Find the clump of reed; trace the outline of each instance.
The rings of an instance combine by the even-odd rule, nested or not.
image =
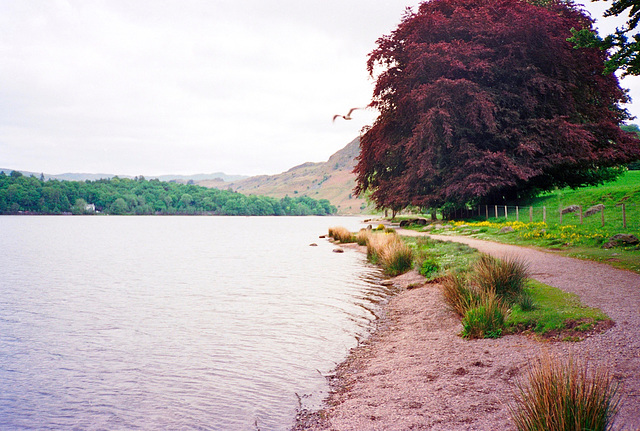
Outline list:
[[[367,242],[368,238],[372,235],[368,229],[362,229],[356,234],[355,239],[355,241],[358,245],[365,246],[367,245]]]
[[[441,280],[441,291],[444,297],[445,301],[454,312],[463,318],[468,310],[476,306],[479,301],[479,292],[470,285],[466,273],[460,272],[448,272]]]
[[[473,282],[483,291],[488,291],[493,290],[497,295],[510,301],[518,297],[523,294],[525,284],[529,274],[528,264],[526,262],[513,257],[508,257],[504,259],[498,259],[488,255],[482,254],[476,263],[473,269],[474,277]]]
[[[354,242],[354,235],[347,228],[340,226],[335,227],[330,227],[328,231],[328,236],[332,238],[337,241],[339,241],[342,243],[347,243]]]
[[[387,274],[392,275],[397,275],[408,271],[413,265],[413,250],[395,234],[369,233],[366,237],[367,256],[370,261],[381,265]]]
[[[505,325],[508,309],[504,302],[492,291],[487,292],[483,292],[479,297],[475,305],[467,310],[462,320],[463,330],[461,335],[466,338],[499,338],[502,334]]]
[[[579,362],[573,359],[563,360],[554,360],[547,353],[530,366],[526,382],[518,381],[515,401],[510,407],[512,419],[519,431],[544,431],[593,430],[604,431],[612,429],[615,416],[618,410],[620,399],[618,386],[607,369],[603,367],[589,368],[586,362]]]
[[[445,301],[453,311],[462,317],[463,330],[461,335],[468,338],[496,338],[502,335],[508,311],[508,305],[514,301],[527,302],[526,294],[523,288],[528,276],[528,265],[524,262],[514,258],[501,260],[483,254],[473,267],[470,273],[460,273],[452,272],[443,277],[441,284],[441,288]]]

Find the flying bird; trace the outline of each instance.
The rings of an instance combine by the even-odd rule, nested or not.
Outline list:
[[[347,115],[343,115],[337,114],[333,116],[333,121],[334,123],[336,119],[340,117],[344,119],[345,120],[350,120],[352,119],[351,114],[356,110],[363,109],[365,108],[361,108],[357,107],[356,108],[352,108],[348,111]]]

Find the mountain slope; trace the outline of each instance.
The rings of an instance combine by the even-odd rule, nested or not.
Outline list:
[[[314,163],[308,162],[292,168],[285,172],[275,175],[262,175],[232,182],[224,182],[213,180],[197,181],[199,185],[224,189],[230,188],[240,193],[262,195],[281,198],[287,195],[292,196],[308,196],[314,199],[327,199],[338,208],[339,214],[358,214],[364,212],[367,204],[364,199],[357,198],[352,194],[355,186],[355,174],[351,173],[356,163],[355,159],[359,152],[359,138],[356,138],[345,147],[334,154],[326,162]]]

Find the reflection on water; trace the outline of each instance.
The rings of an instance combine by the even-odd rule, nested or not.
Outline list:
[[[344,225],[353,230],[360,227],[357,219],[305,217],[293,218],[197,217],[0,217],[0,242],[4,250],[0,255],[0,429],[251,429],[274,430],[289,429],[301,396],[304,406],[317,406],[327,389],[324,378],[370,328],[381,303],[391,294],[380,282],[380,270],[366,264],[364,255],[356,252],[332,253],[333,245],[316,238],[332,225]]]

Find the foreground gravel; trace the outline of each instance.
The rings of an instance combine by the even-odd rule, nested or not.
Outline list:
[[[331,383],[333,390],[326,402],[326,407],[321,412],[301,412],[296,430],[512,430],[509,408],[516,382],[525,374],[529,363],[541,354],[586,359],[590,364],[608,367],[622,386],[622,405],[616,420],[616,429],[640,430],[640,275],[594,262],[577,260],[531,249],[462,237],[429,235],[436,239],[461,242],[496,257],[517,256],[528,261],[533,278],[566,291],[576,293],[585,305],[600,308],[614,320],[616,326],[579,342],[557,342],[539,341],[523,335],[513,335],[494,340],[464,340],[457,335],[462,328],[459,319],[446,308],[437,285],[431,284],[404,291],[390,300],[379,327],[367,342],[352,350],[348,359],[337,368]],[[394,279],[399,286],[412,287],[421,281],[419,274],[413,272]],[[414,231],[398,230],[403,235],[422,235]]]

